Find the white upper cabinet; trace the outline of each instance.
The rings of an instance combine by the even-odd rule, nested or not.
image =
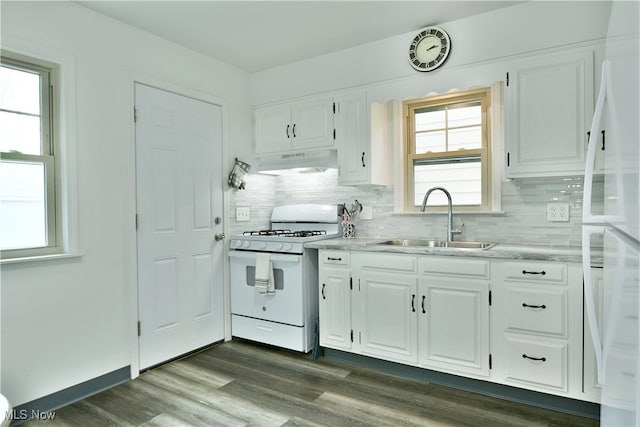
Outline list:
[[[587,134],[593,112],[594,97],[593,50],[582,50],[542,55],[518,62],[508,73],[506,92],[506,174],[507,178],[542,176],[554,176],[584,174],[585,165]]]
[[[336,143],[339,169],[338,180],[339,185],[390,185],[390,157],[386,140],[385,114],[386,108],[381,104],[368,105],[366,93],[362,92],[339,95],[335,99],[336,111],[335,115]]]
[[[254,110],[255,128],[256,154],[279,153],[334,146],[334,105],[332,96],[308,100],[257,108]]]

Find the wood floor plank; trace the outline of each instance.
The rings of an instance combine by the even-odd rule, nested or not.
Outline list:
[[[228,415],[248,425],[267,426],[282,425],[287,421],[288,417],[267,408],[261,408],[246,399],[239,399],[216,388],[212,388],[204,384],[182,377],[171,372],[158,370],[153,372],[153,375],[145,375],[142,380],[155,386],[210,407],[214,410]]]
[[[484,426],[513,427],[517,426],[580,427],[596,427],[598,421],[423,382],[322,359],[314,361],[307,355],[244,341],[231,341],[147,371],[134,380],[58,410],[53,421],[33,421],[26,423],[26,427],[55,427],[94,426],[117,427],[268,426],[307,427],[332,426],[418,426],[441,427]]]

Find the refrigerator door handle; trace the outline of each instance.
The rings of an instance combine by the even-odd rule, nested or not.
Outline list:
[[[605,216],[597,215],[593,215],[591,210],[593,183],[593,177],[594,173],[596,148],[597,144],[594,142],[587,145],[587,152],[585,166],[583,201],[583,223],[604,223],[608,222]],[[590,139],[592,137],[595,139],[598,134],[598,129],[602,120],[607,94],[607,90],[609,78],[609,71],[610,65],[608,60],[605,60],[602,65],[602,75],[599,94],[596,104],[590,131],[588,134]]]
[[[596,359],[597,377],[598,384],[604,384],[604,379],[603,346],[603,342],[600,335],[596,313],[594,293],[591,272],[591,247],[590,249],[591,237],[594,234],[604,234],[606,227],[598,226],[582,226],[582,254],[583,258],[582,262],[583,270],[585,308],[586,308],[589,329],[594,347]]]

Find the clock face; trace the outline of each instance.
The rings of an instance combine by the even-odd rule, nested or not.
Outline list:
[[[419,71],[430,71],[435,69],[442,65],[446,60],[451,49],[451,43],[448,34],[443,30],[437,27],[429,27],[424,29],[414,37],[409,48],[409,61],[413,68]]]

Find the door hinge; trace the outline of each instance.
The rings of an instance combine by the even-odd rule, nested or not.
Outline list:
[[[138,107],[136,106],[134,106],[133,116],[134,118],[134,123],[138,122],[137,121],[137,115]]]
[[[336,129],[333,129],[333,139],[336,140]]]
[[[492,369],[492,354],[490,354],[489,357],[489,369]]]
[[[510,152],[507,152],[507,165],[509,168],[510,164]]]
[[[139,320],[137,323],[137,332],[138,336],[141,336],[141,323]]]
[[[337,103],[333,102],[333,114],[337,113],[336,112],[336,104]]]
[[[350,279],[350,290],[353,290],[353,280],[351,276]]]
[[[352,329],[350,332],[350,337],[352,344],[354,340],[354,334]]]
[[[489,305],[490,307],[492,304],[492,291],[489,291],[488,295]]]
[[[135,217],[135,227],[137,231],[139,228],[139,216],[136,212]]]
[[[509,72],[507,72],[506,75],[506,85],[508,88],[509,84]]]

